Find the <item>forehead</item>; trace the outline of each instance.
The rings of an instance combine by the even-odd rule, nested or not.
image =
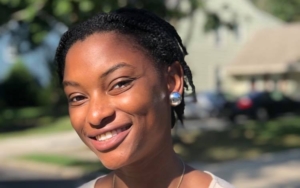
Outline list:
[[[67,60],[69,53],[70,55],[70,51],[72,51],[80,49],[87,49],[91,50],[92,48],[95,52],[97,51],[101,51],[105,49],[108,50],[112,50],[117,46],[123,48],[125,47],[128,51],[132,51],[136,53],[144,53],[144,55],[148,54],[147,50],[146,50],[136,42],[136,40],[132,37],[128,35],[122,34],[112,31],[108,32],[98,32],[93,34],[86,37],[82,40],[79,40],[74,43],[67,52],[66,54],[66,58]]]
[[[133,37],[131,37],[128,35],[121,34],[113,31],[109,32],[97,32],[87,36],[84,39],[76,41],[70,48],[67,53],[67,55],[70,54],[70,51],[80,48],[84,48],[89,50],[93,49],[96,51],[100,51],[104,49],[108,50],[108,48],[119,46],[120,47],[126,47],[126,49],[133,51],[139,51],[143,52],[144,51],[142,47],[137,44]]]
[[[99,33],[96,33],[89,36],[83,40],[78,41],[72,45],[66,55],[65,76],[67,76],[70,71],[75,72],[74,68],[83,72],[88,70],[87,67],[92,67],[96,70],[103,69],[103,70],[117,63],[123,62],[128,63],[135,67],[141,67],[143,68],[151,66],[152,67],[154,66],[154,62],[145,51],[142,47],[138,45],[132,37],[114,32],[103,32]]]

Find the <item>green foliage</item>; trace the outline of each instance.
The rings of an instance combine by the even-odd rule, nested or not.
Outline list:
[[[41,123],[42,122],[38,119],[41,117],[45,114],[45,109],[38,107],[28,107],[24,108],[14,109],[4,108],[0,114],[0,132],[8,132],[18,130],[23,130],[36,124]]]
[[[244,133],[244,135],[248,136],[249,138],[253,138],[257,140],[259,142],[275,142],[285,138],[285,136],[295,135],[299,135],[300,138],[300,118],[298,117],[282,117],[277,119],[276,119],[263,123],[259,123],[255,121],[251,121],[245,124],[241,129]]]
[[[4,99],[5,104],[8,106],[15,107],[19,107],[28,106],[30,105],[35,106],[37,105],[37,101],[39,89],[39,87],[37,83],[22,63],[18,62],[13,67],[10,73],[8,76],[0,86],[3,90],[1,98]]]
[[[174,148],[185,160],[192,161],[198,161],[216,162],[239,159],[247,159],[259,156],[261,154],[291,149],[300,147],[300,117],[294,116],[288,116],[286,117],[282,117],[265,122],[252,121],[248,121],[240,125],[231,125],[227,130],[221,131],[203,131],[181,132],[174,141]]]
[[[29,27],[29,32],[28,36],[21,36],[26,38],[30,43],[31,48],[37,47],[43,40],[49,31],[53,22],[57,21],[61,22],[67,26],[70,26],[78,22],[80,22],[97,13],[102,12],[107,12],[117,8],[126,6],[130,7],[145,8],[168,20],[176,21],[179,18],[192,15],[197,8],[205,9],[205,0],[190,0],[186,1],[190,4],[190,9],[187,11],[181,11],[179,4],[181,0],[178,0],[176,5],[171,8],[166,7],[166,1],[162,0],[0,0],[0,25],[7,23],[9,20],[13,19],[22,23]],[[14,68],[11,74],[0,87],[6,91],[1,93],[0,106],[22,107],[27,106],[35,106],[53,104],[58,104],[66,101],[61,89],[57,89],[58,87],[57,81],[54,77],[50,85],[46,88],[41,88],[34,79],[19,62]],[[217,29],[221,23],[217,22],[208,15],[206,30],[208,31]],[[54,75],[53,67],[49,67]],[[16,47],[20,46],[16,40]]]
[[[16,110],[8,109],[3,111],[0,115],[0,138],[2,139],[14,137],[27,136],[36,135],[51,134],[59,132],[68,131],[72,130],[72,127],[70,123],[69,116],[65,115],[57,117],[48,111],[51,109],[44,108],[40,108],[32,107],[30,108],[25,108]]]
[[[49,68],[52,73],[51,81],[47,87],[39,85],[38,81],[31,75],[23,63],[17,61],[13,66],[9,74],[0,84],[0,111],[6,108],[16,108],[33,106],[46,106],[55,108],[57,106],[65,105],[67,104],[65,95],[59,83],[57,76],[55,76],[55,70],[53,64],[49,65]]]
[[[19,157],[19,159],[27,161],[30,161],[45,164],[49,164],[56,165],[62,167],[72,167],[79,168],[83,170],[87,173],[97,171],[97,172],[106,173],[106,174],[110,172],[110,170],[106,169],[98,160],[96,161],[88,161],[64,155],[44,154],[29,154],[31,155],[27,155]]]
[[[208,32],[212,30],[216,30],[220,28],[218,27],[220,27],[222,23],[218,15],[214,13],[208,13],[207,16],[208,16],[204,26],[204,31],[207,32]]]
[[[0,25],[6,23],[11,19],[28,23],[30,32],[28,39],[32,44],[32,46],[39,45],[48,32],[51,26],[50,24],[55,20],[64,23],[67,27],[87,19],[90,16],[100,12],[108,12],[117,8],[126,6],[129,7],[143,8],[149,10],[166,19],[175,22],[177,19],[188,16],[192,16],[194,11],[199,8],[203,10],[207,18],[205,26],[205,31],[212,31],[218,29],[218,27],[222,25],[234,30],[235,25],[231,23],[225,23],[221,22],[217,14],[215,14],[205,11],[205,0],[188,0],[185,2],[189,3],[189,9],[184,11],[180,9],[180,0],[175,1],[176,4],[171,8],[166,5],[166,1],[162,0],[102,0],[100,1],[94,0],[22,0],[24,1],[17,0],[0,0]]]
[[[21,107],[32,106],[37,106],[46,105],[50,103],[50,97],[51,93],[48,88],[41,87],[38,83],[28,71],[25,66],[20,62],[16,62],[13,66],[12,70],[5,80],[0,84],[0,87],[2,91],[0,94],[2,100],[3,106],[7,106],[15,108]]]
[[[295,22],[300,20],[300,0],[291,0],[287,1],[279,0],[252,0],[253,3],[259,8],[272,14],[286,22]]]
[[[7,23],[11,19],[29,23],[30,31],[30,41],[34,44],[39,44],[50,28],[49,23],[54,19],[63,23],[68,26],[72,25],[100,12],[108,12],[114,9],[125,6],[143,8],[150,10],[163,17],[168,18],[178,18],[187,15],[181,12],[178,8],[178,6],[172,9],[166,9],[165,1],[159,0],[103,0],[99,1],[95,0],[22,0],[0,0],[0,25]],[[204,4],[198,3],[202,0],[189,0],[191,7],[191,12]]]

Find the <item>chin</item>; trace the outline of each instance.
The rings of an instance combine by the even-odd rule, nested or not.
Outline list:
[[[122,166],[114,164],[108,163],[103,163],[102,161],[102,165],[106,168],[113,171],[121,168]]]
[[[125,166],[126,166],[126,163],[120,163],[112,162],[114,161],[109,162],[99,159],[103,166],[108,169],[111,170],[115,170],[120,169]]]
[[[96,154],[99,160],[102,164],[105,167],[110,170],[116,170],[121,168],[127,165],[128,165],[128,158],[123,155],[117,155],[117,156],[112,153],[101,153],[101,154],[98,152],[94,153]]]

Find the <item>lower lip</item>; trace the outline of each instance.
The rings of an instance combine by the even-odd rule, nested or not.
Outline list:
[[[93,139],[89,138],[91,143],[97,151],[104,152],[112,149],[116,147],[122,143],[125,138],[126,138],[129,133],[131,129],[130,128],[126,130],[122,132],[121,132],[107,140],[101,141],[100,141]]]

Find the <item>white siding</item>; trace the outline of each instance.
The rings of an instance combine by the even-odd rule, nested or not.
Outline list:
[[[194,76],[194,81],[197,91],[208,90],[213,90],[215,87],[215,69],[218,67],[222,68],[225,65],[231,62],[243,44],[253,33],[262,28],[273,26],[280,25],[281,21],[259,10],[255,7],[247,0],[209,0],[207,3],[207,7],[212,11],[216,12],[224,20],[236,19],[238,23],[239,27],[237,34],[222,27],[218,32],[220,41],[217,42],[215,33],[204,33],[203,28],[205,21],[204,13],[199,10],[196,11],[193,19],[189,18],[185,18],[179,21],[176,25],[177,30],[187,47],[189,54],[186,58],[186,62],[189,64]],[[225,74],[221,74],[223,81],[227,79]],[[227,7],[225,10],[225,3]],[[226,88],[226,83],[224,83]]]

